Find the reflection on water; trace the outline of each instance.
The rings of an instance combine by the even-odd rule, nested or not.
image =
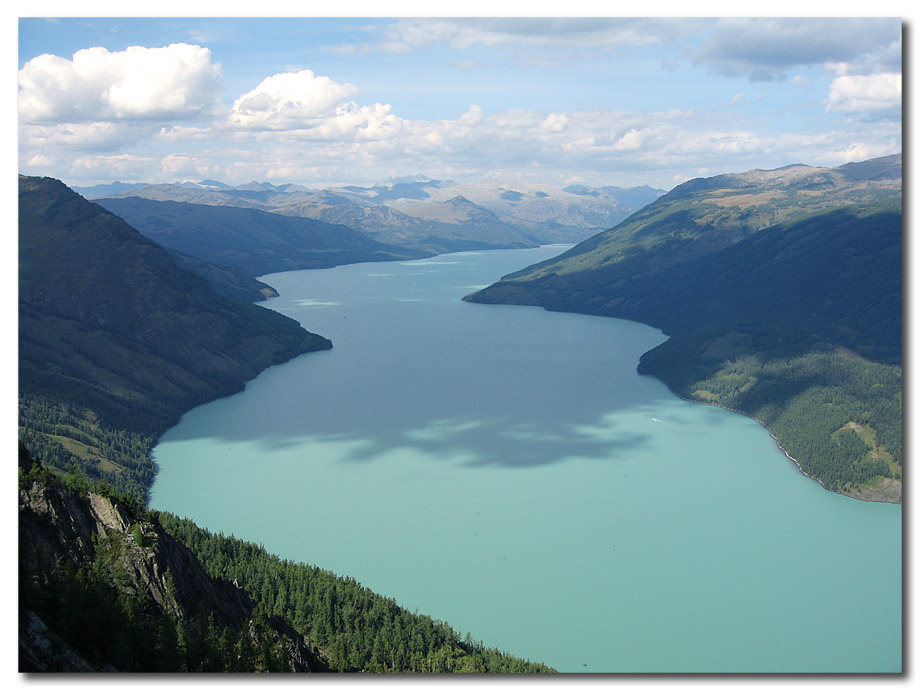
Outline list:
[[[466,253],[415,262],[353,266],[267,276],[281,296],[266,303],[334,341],[334,350],[310,354],[265,372],[239,394],[193,410],[163,438],[155,453],[162,470],[153,491],[153,507],[189,516],[204,526],[262,543],[274,553],[347,574],[404,605],[440,618],[490,645],[570,671],[750,671],[888,671],[900,669],[900,506],[866,504],[830,494],[800,475],[756,422],[726,411],[679,401],[659,382],[635,373],[639,355],[663,340],[661,333],[640,324],[518,307],[474,305],[459,300],[473,288],[563,250],[546,249]],[[854,621],[847,611],[869,591],[873,600]]]

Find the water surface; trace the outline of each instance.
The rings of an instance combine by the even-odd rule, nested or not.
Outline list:
[[[801,475],[759,424],[739,414],[679,400],[657,380],[636,374],[638,357],[665,338],[659,331],[634,322],[518,307],[468,304],[459,298],[509,272],[560,253],[560,246],[537,249],[449,254],[422,261],[357,265],[267,276],[281,296],[265,303],[333,340],[334,350],[306,355],[266,371],[240,393],[193,410],[162,438],[154,455],[160,467],[151,506],[193,518],[199,525],[262,544],[271,552],[345,574],[406,607],[447,621],[456,629],[494,647],[571,672],[893,672],[901,669],[901,506],[865,503],[832,494]]]

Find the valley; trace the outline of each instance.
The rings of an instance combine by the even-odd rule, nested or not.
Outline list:
[[[557,670],[578,671],[576,661],[498,624],[470,604],[405,576],[380,553],[374,571],[353,560],[359,533],[350,534],[344,553],[323,545],[339,539],[316,530],[309,549],[282,541],[269,525],[283,505],[258,498],[276,490],[248,474],[263,462],[292,469],[291,485],[347,485],[359,466],[368,476],[335,501],[360,525],[363,506],[375,505],[363,482],[387,485],[377,468],[390,466],[457,486],[459,506],[474,472],[532,472],[539,496],[564,466],[582,473],[594,463],[628,462],[626,474],[589,471],[583,479],[620,494],[631,475],[662,489],[646,472],[687,440],[686,432],[652,438],[679,418],[700,442],[709,423],[726,439],[722,418],[693,417],[654,385],[633,402],[624,393],[652,375],[680,397],[741,412],[762,422],[799,470],[832,491],[873,503],[901,501],[900,157],[830,170],[799,168],[691,181],[577,245],[525,249],[538,240],[483,245],[476,236],[491,227],[465,197],[412,199],[406,188],[382,188],[421,220],[471,229],[466,238],[387,245],[361,229],[255,208],[125,195],[89,203],[53,179],[20,178],[20,444],[43,465],[24,463],[23,491],[36,491],[34,480],[63,482],[78,492],[156,508],[151,523],[126,521],[147,535],[181,527],[182,541],[200,540],[197,524],[175,520],[192,512],[205,525],[250,539],[218,550],[248,551],[255,540],[301,563],[322,558],[333,580],[346,572],[409,603],[511,644],[521,658],[448,632],[414,657],[345,649],[341,635],[275,600],[252,596],[284,617],[284,641],[253,663],[293,670],[403,670],[420,664],[444,670],[549,670],[520,660],[536,653]],[[735,480],[722,452],[703,444],[692,454],[693,474],[677,463],[664,472],[677,491],[738,480],[759,488],[768,503],[802,478],[775,479],[778,458],[743,445],[756,474]],[[625,657],[610,662],[585,639],[576,647],[605,671],[721,669],[699,649],[639,661],[628,642],[606,624],[590,638],[615,639]],[[592,355],[583,349],[598,316],[625,317],[663,330],[614,368],[603,344]],[[229,457],[176,443],[214,399],[234,430],[212,431],[222,450],[235,449],[244,463],[228,474]],[[543,258],[488,285],[475,273],[451,279],[452,272],[476,264],[483,248],[500,263],[505,252],[540,252]],[[231,652],[184,652],[186,670],[203,669],[218,657],[260,643],[266,623],[250,608],[249,634],[232,622]],[[529,310],[514,331],[530,340],[492,343],[513,318],[500,303],[545,307],[552,322],[531,331]],[[389,305],[464,310],[417,331],[388,312]],[[39,592],[65,575],[29,560],[38,616],[52,615]],[[601,380],[627,376],[584,417],[577,411]],[[291,457],[271,455],[274,444],[334,463],[302,471]],[[273,380],[283,387],[229,418],[223,401],[245,401]],[[451,341],[479,358],[470,372],[447,362]],[[457,564],[482,558],[467,534],[456,533]],[[313,274],[334,279],[329,294],[318,283],[304,292],[289,278]],[[421,380],[438,392],[417,413],[410,402]],[[495,563],[488,583],[509,603],[516,600]],[[366,302],[370,310],[346,329],[344,304]],[[214,506],[175,486],[209,486],[219,500]],[[246,570],[220,570],[213,550],[195,555],[213,576]],[[369,346],[349,377],[332,364]],[[423,281],[440,275],[451,281],[445,299]],[[607,550],[586,568],[610,571],[615,553]],[[529,366],[521,354],[543,339],[548,348]],[[859,517],[844,508],[847,536],[857,540]],[[393,366],[402,378],[359,389]],[[248,506],[230,480],[258,489]],[[395,350],[375,347],[368,333],[405,345]],[[760,663],[739,647],[732,656],[747,669]],[[482,364],[505,361],[501,372],[479,379]],[[423,505],[433,486],[405,500],[405,506]],[[220,511],[228,508],[255,521],[239,525]],[[583,312],[589,322],[569,323],[558,312]],[[424,553],[428,537],[419,532],[406,538]],[[435,461],[452,475],[441,479],[423,464]],[[430,255],[457,242],[469,253]],[[147,614],[179,625],[152,602]],[[279,426],[259,450],[260,427]],[[204,475],[170,456],[203,462]],[[149,664],[124,656],[94,663]],[[574,385],[591,361],[584,394]],[[445,528],[469,515],[437,517]],[[490,523],[496,537],[513,542],[516,538]],[[539,406],[511,401],[514,389]],[[328,364],[299,354],[328,352]],[[351,419],[371,421],[372,429],[351,428]],[[799,499],[804,510],[816,500],[809,493]],[[712,508],[738,513],[733,501]],[[698,510],[674,498],[675,510]],[[284,402],[293,383],[298,401]],[[597,523],[626,520],[620,512]],[[525,197],[502,192],[510,204]],[[288,518],[316,522],[318,514]]]

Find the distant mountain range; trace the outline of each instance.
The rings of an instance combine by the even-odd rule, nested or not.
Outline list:
[[[901,155],[829,168],[798,165],[692,180],[679,186],[613,228],[589,238],[558,257],[510,275],[466,299],[473,302],[537,305],[550,309],[629,318],[661,328],[673,338],[644,357],[639,371],[658,375],[683,396],[746,411],[769,425],[807,473],[838,491],[866,498],[900,500],[900,397],[902,254]],[[824,406],[804,412],[796,407],[809,390],[815,404],[835,406],[834,416]],[[840,429],[858,429],[861,443],[845,445]],[[820,388],[836,391],[831,400],[818,394]],[[779,376],[780,361],[792,367]],[[872,376],[856,380],[871,368]],[[816,409],[826,418],[815,421]]]
[[[648,187],[629,188],[572,186],[562,190],[548,185],[479,183],[461,185],[427,178],[392,182],[369,187],[347,186],[315,190],[299,185],[275,185],[255,182],[235,187],[211,180],[119,188],[122,183],[76,188],[78,192],[105,205],[111,200],[137,197],[153,201],[251,209],[285,216],[305,218],[352,228],[381,243],[432,255],[441,252],[476,249],[530,247],[542,244],[578,242],[616,223],[664,193]],[[149,226],[134,217],[142,233]]]
[[[382,244],[351,228],[303,217],[287,216],[249,208],[210,205],[171,201],[156,201],[139,197],[131,196],[116,198],[100,198],[96,203],[122,218],[146,236],[164,247],[178,251],[211,264],[241,269],[252,277],[281,271],[331,267],[348,263],[412,259],[427,256],[425,252]]]

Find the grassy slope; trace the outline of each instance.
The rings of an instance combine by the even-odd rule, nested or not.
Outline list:
[[[512,274],[468,299],[474,301],[540,305],[550,309],[631,318],[663,329],[672,339],[644,356],[639,371],[659,377],[681,396],[745,411],[763,421],[806,472],[834,490],[867,499],[899,501],[901,486],[901,245],[900,156],[832,169],[794,169],[785,173],[721,176],[684,184],[611,230],[594,237],[557,258]],[[873,429],[878,436],[847,434],[848,424]]]

